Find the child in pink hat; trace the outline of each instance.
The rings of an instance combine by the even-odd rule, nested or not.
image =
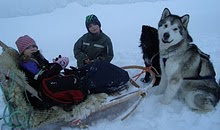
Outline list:
[[[15,43],[17,47],[20,54],[19,63],[19,69],[21,69],[25,74],[27,78],[28,83],[37,90],[40,91],[40,86],[42,85],[42,81],[46,78],[49,78],[56,75],[59,75],[62,69],[63,70],[68,65],[69,61],[70,60],[66,57],[62,57],[60,54],[57,58],[53,59],[53,63],[49,63],[47,59],[42,55],[38,49],[38,47],[34,39],[27,35],[25,35],[20,37],[19,37]],[[29,94],[28,97],[33,106],[37,105],[37,103],[36,103],[38,99],[31,97],[31,94]]]
[[[35,41],[30,36],[26,35],[19,37],[16,42],[17,47],[19,52],[23,58],[27,59],[28,58],[33,58],[33,55],[37,55],[34,53],[39,53],[39,55],[41,55],[38,49],[38,47]],[[62,68],[63,69],[68,65],[69,61],[70,60],[66,57],[63,57],[59,56],[59,57],[55,59],[57,60],[53,60],[54,63],[58,63]],[[46,61],[46,59],[42,57],[44,61],[45,59]]]

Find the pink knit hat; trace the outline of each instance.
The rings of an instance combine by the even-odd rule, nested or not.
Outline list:
[[[21,54],[25,51],[24,50],[33,45],[36,46],[37,46],[35,42],[32,38],[27,35],[26,35],[19,37],[16,42],[17,47],[20,54]]]

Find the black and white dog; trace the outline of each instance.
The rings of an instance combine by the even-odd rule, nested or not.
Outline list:
[[[152,66],[158,71],[159,75],[156,75],[156,81],[154,85],[154,86],[159,84],[160,80],[160,72],[159,55],[159,47],[158,32],[156,28],[150,26],[144,25],[142,27],[142,31],[140,39],[141,44],[138,46],[142,48],[143,57],[146,67],[151,66]],[[148,73],[146,73],[145,78],[141,79],[143,81],[141,82],[146,82],[150,81],[150,74]]]
[[[216,75],[214,67],[210,59],[210,56],[201,51],[193,42],[193,40],[189,33],[187,28],[189,21],[190,16],[187,14],[180,16],[171,13],[169,9],[165,8],[163,12],[160,20],[158,24],[158,30],[160,55],[161,80],[155,94],[164,94],[160,101],[164,104],[169,104],[176,97],[187,104],[191,109],[202,112],[206,112],[214,110],[220,98],[220,88],[215,78]]]

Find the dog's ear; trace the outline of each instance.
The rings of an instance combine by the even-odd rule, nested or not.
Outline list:
[[[181,17],[181,21],[184,27],[187,28],[189,20],[189,15],[187,14]]]
[[[162,15],[161,20],[165,18],[170,15],[171,15],[171,14],[168,8],[165,8],[163,11]]]

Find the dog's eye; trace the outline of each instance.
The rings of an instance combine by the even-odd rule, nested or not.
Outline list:
[[[164,27],[167,28],[167,24],[165,24]]]
[[[175,31],[176,31],[179,29],[177,28],[172,29]]]

